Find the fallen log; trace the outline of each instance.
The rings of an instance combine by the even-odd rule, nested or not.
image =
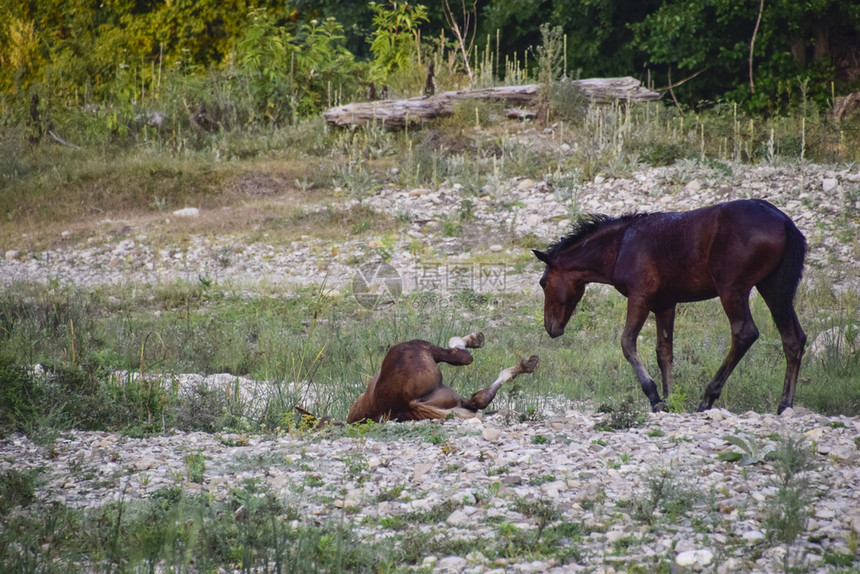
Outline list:
[[[345,127],[353,127],[375,122],[390,128],[401,128],[407,125],[420,125],[441,117],[452,115],[458,102],[462,100],[480,100],[492,102],[501,102],[512,109],[505,112],[512,117],[528,117],[529,109],[538,103],[539,84],[525,85],[445,92],[441,94],[403,99],[353,103],[329,109],[322,114],[328,124]],[[599,78],[574,81],[582,90],[587,99],[596,103],[605,103],[617,100],[623,102],[646,102],[660,99],[660,94],[647,89],[635,77]]]
[[[833,119],[838,122],[844,119],[856,111],[860,109],[860,92],[856,92],[845,96],[837,97],[833,100],[832,113]]]

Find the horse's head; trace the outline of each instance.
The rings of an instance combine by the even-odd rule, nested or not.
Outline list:
[[[544,325],[547,332],[553,338],[560,336],[564,333],[565,327],[584,293],[586,284],[580,273],[563,269],[553,264],[548,254],[537,250],[532,251],[538,259],[546,264],[546,268],[540,282],[545,297],[544,316]]]

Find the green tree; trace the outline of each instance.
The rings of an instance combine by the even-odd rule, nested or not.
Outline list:
[[[293,31],[278,25],[265,9],[251,10],[247,27],[238,44],[237,54],[240,71],[247,75],[249,85],[258,104],[259,114],[270,122],[294,121],[298,117],[318,112],[323,104],[331,104],[330,98],[333,91],[346,91],[351,94],[361,82],[362,70],[343,44],[342,26],[332,18],[321,22],[314,20],[300,25]]]
[[[733,100],[746,102],[752,111],[765,111],[782,92],[789,92],[806,80],[811,95],[823,104],[830,92],[830,82],[838,77],[837,63],[859,53],[857,40],[860,36],[860,7],[842,0],[819,0],[799,3],[788,0],[766,0],[763,4],[758,0],[667,0],[641,22],[632,24],[636,45],[647,57],[648,65],[668,77],[670,71],[678,73],[672,77],[674,83],[684,76],[696,75],[696,79],[680,86],[678,92],[688,100],[709,99],[725,96]],[[750,81],[750,55],[752,45],[752,71],[754,83]],[[755,28],[762,7],[760,25]]]
[[[374,30],[372,34],[370,49],[373,55],[372,72],[374,79],[384,83],[390,74],[408,68],[414,58],[421,58],[418,49],[420,23],[428,21],[426,7],[420,4],[399,3],[379,4],[371,1],[370,6],[374,14],[373,20]]]
[[[549,2],[532,2],[528,0],[495,0],[482,12],[481,35],[494,37],[498,29],[502,51],[510,55],[516,53],[520,59],[524,51],[530,47],[534,49],[541,44],[540,24],[561,28],[567,37],[567,70],[581,70],[582,77],[591,77],[638,74],[642,72],[642,56],[633,44],[633,34],[628,25],[642,20],[661,4],[660,0],[625,1],[621,0],[553,0]]]

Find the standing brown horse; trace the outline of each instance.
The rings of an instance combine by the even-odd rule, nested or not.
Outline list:
[[[731,372],[760,334],[750,314],[749,297],[754,285],[770,309],[781,336],[787,366],[778,413],[792,406],[806,338],[796,316],[793,301],[802,273],[806,249],[805,238],[788,216],[764,200],[739,200],[681,213],[634,214],[615,218],[602,215],[587,216],[578,222],[569,235],[556,242],[545,252],[533,250],[538,259],[547,265],[540,283],[545,295],[544,326],[551,338],[561,336],[588,283],[594,282],[610,284],[628,299],[627,316],[621,339],[622,348],[655,412],[666,407],[637,352],[637,337],[650,312],[655,314],[657,331],[656,355],[662,376],[664,399],[672,392],[673,330],[677,303],[719,298],[731,325],[731,347],[720,368],[707,386],[698,411],[711,408]]]

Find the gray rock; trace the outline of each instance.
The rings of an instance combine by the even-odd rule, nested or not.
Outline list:
[[[692,550],[680,553],[676,556],[675,561],[679,566],[691,568],[695,570],[699,570],[711,564],[714,558],[712,550],[706,549],[701,549],[699,550]]]
[[[174,216],[182,218],[196,218],[200,216],[200,211],[198,208],[191,207],[185,208],[174,211],[173,214]]]
[[[441,559],[436,563],[435,572],[444,573],[456,573],[463,572],[468,565],[468,561],[464,558],[459,556],[449,556]]]
[[[821,183],[822,191],[828,193],[834,190],[838,187],[839,183],[836,178],[824,178]]]

